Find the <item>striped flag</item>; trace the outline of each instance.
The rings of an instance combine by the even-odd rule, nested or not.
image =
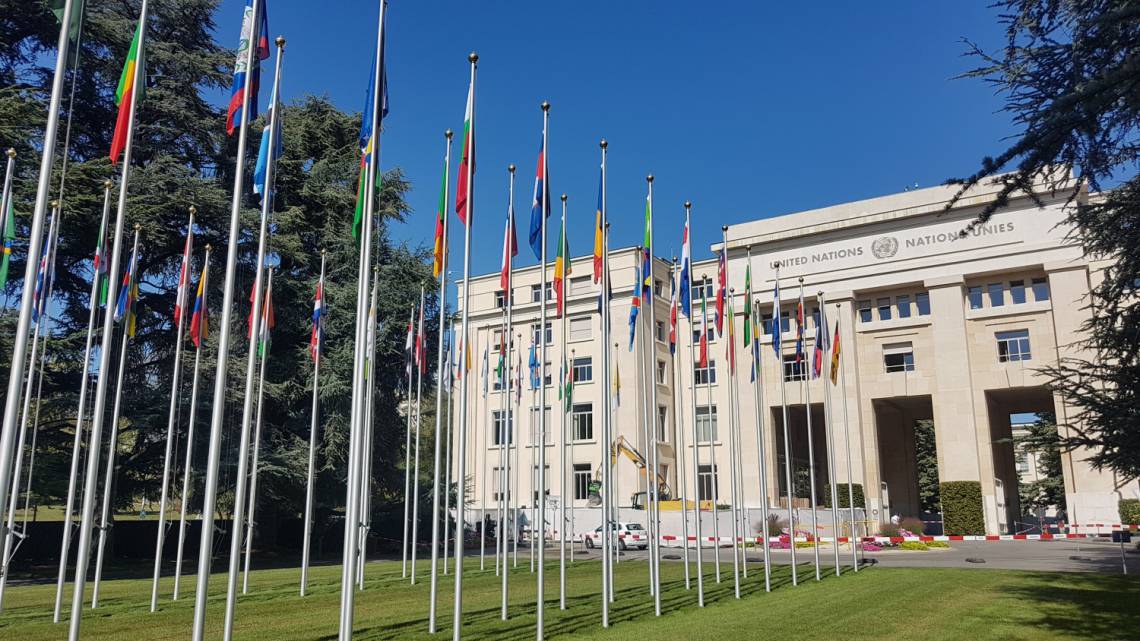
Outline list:
[[[444,258],[447,247],[447,240],[445,232],[448,173],[449,168],[445,156],[444,167],[436,214],[436,222],[433,247],[433,276],[439,278],[443,272]]]
[[[633,350],[636,333],[637,320],[641,303],[640,293],[641,289],[636,283],[632,290],[632,297],[629,318],[629,351]],[[635,268],[637,276],[635,283],[641,282],[641,271],[640,264]]]
[[[778,360],[782,358],[781,346],[782,330],[781,306],[779,284],[777,270],[777,279],[774,286],[773,310],[771,324],[772,346]]]
[[[530,385],[531,389],[538,389],[541,384],[539,374],[539,364],[536,347],[533,337],[532,338],[532,342],[530,347],[528,363],[530,374]]]
[[[323,285],[323,281],[319,280],[317,284],[312,315],[312,326],[310,342],[310,353],[314,361],[318,359],[323,341],[323,316],[324,310]]]
[[[718,255],[718,285],[716,293],[715,320],[715,324],[718,335],[723,336],[723,330],[725,301],[727,294],[726,247],[722,247]]]
[[[278,84],[276,81],[272,90],[270,106],[266,116],[267,125],[263,130],[253,175],[253,193],[265,197],[269,189],[266,185],[267,171],[269,160],[269,152],[270,138],[274,137],[276,141],[273,152],[273,159],[274,163],[283,155],[282,124],[282,113],[280,109]],[[269,128],[268,124],[273,119],[275,127]]]
[[[619,359],[614,359],[614,374],[612,394],[612,410],[616,411],[621,406],[621,384],[619,363]]]
[[[118,110],[109,156],[113,164],[117,162],[125,147],[130,120],[130,109],[131,97],[135,89],[136,66],[144,63],[140,58],[140,43],[145,25],[140,19],[128,51],[115,96],[115,100]]]
[[[544,218],[549,218],[551,211],[550,199],[547,195],[550,187],[547,172],[547,168],[545,160],[545,132],[540,145],[537,164],[529,232],[529,242],[536,258],[542,259],[542,248],[541,244],[542,228]]]
[[[9,266],[12,249],[15,238],[15,225],[13,201],[14,199],[9,195],[7,207],[4,213],[3,232],[2,231],[3,245],[3,253],[0,259],[0,290],[5,289],[8,279]]]
[[[271,340],[271,331],[275,326],[275,320],[274,307],[272,301],[272,278],[270,278],[267,287],[263,304],[263,308],[260,320],[260,328],[258,340],[258,355],[263,358],[268,352]]]
[[[735,374],[736,357],[735,342],[735,317],[732,296],[730,295],[726,297],[726,308],[727,314],[725,320],[727,327],[727,334],[726,357],[728,361],[730,374]]]
[[[565,280],[572,272],[569,253],[567,232],[565,221],[563,221],[560,237],[558,250],[555,261],[553,278],[556,297],[556,316],[560,317],[563,313],[564,308],[565,290]]]
[[[600,171],[599,176],[598,196],[594,234],[593,261],[593,282],[596,284],[601,280],[603,268],[604,238],[603,217],[602,213],[603,205],[603,187],[604,173]]]
[[[257,49],[253,57],[253,70],[247,69],[247,53],[254,39],[254,0],[246,0],[239,42],[236,55],[230,101],[227,108],[226,134],[231,136],[237,127],[238,117],[245,117],[247,121],[252,120],[258,113],[257,104],[260,82],[260,61],[268,58],[270,54],[269,50],[267,13],[264,1],[260,2],[259,25],[256,36]],[[247,73],[252,73],[250,88],[248,110],[244,102],[244,90]]]
[[[126,320],[127,337],[135,337],[136,315],[134,309],[138,296],[138,287],[136,275],[137,261],[137,246],[131,256],[123,278],[122,285],[114,313],[113,319],[117,322]]]
[[[190,263],[193,245],[193,235],[192,220],[188,227],[186,240],[180,269],[180,273],[177,287],[176,296],[174,317],[176,327],[180,329],[185,307],[186,297],[188,292]]]
[[[691,298],[692,280],[692,269],[689,214],[686,212],[686,220],[683,232],[680,279],[679,289],[680,307],[686,317],[691,318],[692,314],[692,302]]]
[[[677,330],[678,310],[678,301],[676,279],[670,277],[670,283],[671,287],[670,296],[669,329],[669,339],[670,353],[674,355],[676,351],[677,339],[676,334]]]
[[[642,275],[642,286],[643,294],[646,304],[653,304],[654,300],[654,293],[652,288],[653,282],[652,255],[652,200],[647,193],[645,208],[645,222],[644,233]]]
[[[468,167],[473,178],[475,170],[474,148],[475,140],[474,105],[474,85],[472,82],[469,87],[465,112],[463,135],[463,149],[457,177],[456,199],[455,210],[460,221],[465,225],[469,224],[471,217],[471,205],[468,201]],[[470,189],[473,191],[473,184]]]
[[[835,324],[834,337],[832,345],[831,355],[830,378],[833,385],[837,384],[840,362],[840,344],[839,321],[837,320]]]
[[[109,282],[108,273],[109,269],[108,250],[106,241],[108,221],[104,220],[100,228],[97,244],[93,260],[94,275],[100,282],[97,295],[100,307],[105,307],[107,302],[108,286]]]
[[[60,209],[55,208],[52,213],[52,217],[46,233],[46,238],[37,272],[33,294],[31,316],[33,322],[38,322],[40,315],[46,310],[48,292],[51,288],[56,243],[58,242],[58,233],[56,229],[57,217]]]
[[[352,230],[354,239],[359,239],[363,223],[367,197],[367,178],[368,170],[377,140],[374,129],[373,117],[376,74],[376,58],[373,56],[365,104],[362,114],[361,130],[358,137],[358,144],[361,151],[361,159],[359,164],[358,193],[354,215],[353,229]],[[389,106],[386,77],[386,68],[381,67],[381,82],[379,118],[381,123],[388,113]],[[374,174],[374,185],[379,186],[381,181],[381,174],[378,167]],[[381,50],[384,45],[383,37],[380,42]]]
[[[207,299],[208,261],[204,261],[194,304],[190,326],[190,337],[196,347],[200,347],[202,340],[208,338],[208,318]]]
[[[411,309],[406,338],[405,347],[405,374],[409,379],[412,375],[415,357],[415,306],[413,305]]]
[[[802,363],[805,357],[804,348],[804,329],[805,324],[803,303],[802,299],[797,303],[796,310],[796,331],[795,354],[795,360],[797,364]]]
[[[824,310],[821,308],[814,316],[814,320],[816,324],[816,332],[814,344],[814,353],[812,379],[817,378],[822,374],[825,355],[829,348],[829,337],[827,331],[827,323]]]
[[[513,297],[511,293],[511,275],[513,267],[513,259],[518,253],[518,249],[513,208],[513,201],[508,205],[504,236],[502,261],[500,279],[500,287],[504,292],[504,305],[511,306]]]
[[[700,311],[701,321],[701,327],[699,343],[699,347],[698,366],[703,369],[708,369],[708,339],[707,312],[706,297],[704,288],[702,288],[701,295],[701,307]]]
[[[426,346],[424,332],[424,316],[425,314],[423,296],[421,296],[418,325],[415,341],[415,362],[421,374],[426,373],[427,369]]]

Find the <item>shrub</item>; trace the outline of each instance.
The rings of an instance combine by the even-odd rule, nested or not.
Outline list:
[[[796,542],[796,549],[811,548],[815,547],[813,542],[802,541],[804,542]]]
[[[983,503],[980,481],[949,481],[940,484],[940,493],[943,507],[944,533],[948,535],[980,535],[985,533],[985,525],[983,513]]]
[[[848,484],[842,483],[836,485],[839,508],[845,509],[850,507],[849,501]],[[865,499],[862,484],[852,484],[852,490],[856,508],[865,508]],[[831,486],[827,485],[824,489],[823,503],[823,507],[831,508]]]
[[[882,548],[879,544],[871,542],[864,542],[859,544],[860,547],[863,551],[872,552],[882,551]]]
[[[902,529],[908,530],[918,535],[923,534],[925,525],[922,520],[914,517],[900,519],[899,527]]]
[[[938,548],[943,549],[951,547],[948,543],[942,541],[932,541],[926,542],[927,548]]]
[[[880,536],[895,537],[900,536],[900,527],[897,525],[888,521],[880,524],[879,533]]]
[[[776,514],[770,513],[767,518],[768,524],[768,531],[770,535],[781,535],[787,527],[787,521]],[[762,531],[761,524],[757,523],[756,526],[757,531]]]
[[[1140,523],[1140,499],[1121,499],[1118,504],[1118,508],[1120,519],[1122,525],[1136,524]]]
[[[928,543],[913,541],[908,541],[900,544],[898,549],[913,551],[925,551],[929,549]]]

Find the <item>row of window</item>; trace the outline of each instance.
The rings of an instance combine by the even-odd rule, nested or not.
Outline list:
[[[589,496],[589,486],[596,474],[590,463],[573,463],[571,485],[574,499],[580,501],[587,500]],[[698,466],[698,500],[707,501],[717,498],[717,470],[710,463]],[[492,498],[497,501],[503,498],[504,468],[496,466],[491,469]],[[551,493],[550,465],[543,468],[543,480],[547,496]],[[533,465],[531,473],[532,488],[538,488],[538,465]],[[532,489],[532,500],[538,502],[538,490]],[[509,501],[509,490],[506,494]],[[508,487],[511,479],[507,479]]]
[[[858,315],[860,322],[887,321],[897,318],[909,318],[913,316],[927,316],[931,314],[929,292],[919,292],[914,294],[901,294],[894,297],[880,297],[874,300],[866,299],[857,302]]]
[[[570,419],[570,437],[572,441],[594,441],[594,409],[592,403],[576,403],[571,406]],[[506,444],[514,444],[513,410],[492,410],[492,446],[500,446]],[[667,405],[659,405],[656,424],[658,440],[662,442],[668,441],[669,414]],[[529,411],[530,417],[530,443],[538,442],[539,419],[538,407],[530,407]],[[550,406],[545,408],[545,417],[548,428],[543,443],[552,443],[553,425]],[[700,420],[700,408],[698,408],[698,427]],[[715,423],[715,407],[713,407],[713,415]],[[715,436],[715,424],[712,432]]]
[[[1022,279],[1005,282],[990,283],[984,286],[971,286],[967,288],[967,300],[970,309],[995,308],[1009,304],[1016,305],[1028,303],[1028,294],[1031,293],[1034,301],[1039,302],[1047,301],[1051,298],[1046,277],[1032,278],[1027,286],[1026,281]]]

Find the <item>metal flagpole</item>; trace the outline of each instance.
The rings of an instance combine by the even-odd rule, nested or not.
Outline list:
[[[175,425],[180,395],[182,346],[183,342],[183,323],[185,312],[189,273],[189,262],[193,247],[194,219],[196,208],[191,206],[189,210],[189,219],[187,229],[187,240],[176,298],[177,317],[175,321],[176,329],[175,359],[173,372],[164,458],[160,504],[157,526],[157,536],[151,594],[150,612],[154,612],[157,608],[158,588],[161,571],[161,561],[166,528],[165,519],[168,501],[172,455],[175,438]]]
[[[740,531],[737,515],[740,498],[737,492],[736,473],[738,466],[738,459],[736,449],[736,422],[737,406],[734,392],[735,384],[735,370],[734,355],[735,346],[734,328],[730,325],[722,336],[727,339],[726,352],[726,360],[728,360],[728,396],[730,413],[728,422],[729,434],[728,442],[730,459],[730,490],[732,525],[732,545],[734,592],[736,599],[740,598]],[[729,300],[728,307],[732,309],[731,297],[735,295],[734,288],[729,288],[728,293]],[[726,323],[735,323],[734,315],[730,314],[722,320]],[[727,236],[723,250],[727,254]]]
[[[187,508],[192,468],[192,460],[197,409],[197,399],[202,347],[201,343],[205,341],[204,335],[195,349],[195,359],[192,380],[189,417],[187,432],[187,441],[184,458],[184,464],[182,486],[180,497],[179,531],[174,578],[174,584],[172,600],[178,600],[182,568],[187,519]],[[204,298],[208,289],[208,271],[209,257],[212,249],[211,245],[206,245],[204,258],[202,263],[201,288]],[[203,305],[202,314],[208,313]],[[205,318],[202,322],[209,322]]]
[[[355,590],[354,574],[360,531],[361,481],[365,439],[366,384],[364,368],[369,280],[372,246],[373,221],[375,209],[376,177],[379,171],[379,148],[384,76],[384,24],[387,2],[381,0],[378,19],[376,53],[371,99],[372,113],[364,115],[369,119],[368,159],[365,174],[365,198],[359,256],[354,347],[352,407],[351,411],[344,542],[342,553],[342,565],[339,637],[340,641],[350,641],[353,633]]]
[[[508,620],[508,580],[509,570],[507,562],[507,529],[509,523],[515,544],[516,560],[517,566],[517,509],[513,516],[510,511],[512,494],[510,480],[511,448],[518,449],[514,425],[515,413],[512,404],[512,379],[510,373],[510,366],[513,344],[513,264],[514,247],[504,247],[504,255],[508,261],[504,316],[505,324],[503,336],[505,343],[502,388],[505,394],[505,402],[502,406],[504,414],[502,420],[503,430],[500,434],[501,459],[500,468],[500,497],[503,506],[501,526],[497,537],[502,543],[501,611],[500,616],[503,621]],[[511,163],[508,167],[509,179],[508,222],[511,237],[515,238],[513,206],[514,200],[514,182],[516,166]],[[505,239],[504,244],[511,241]]]
[[[748,309],[753,319],[753,340],[758,342],[753,348],[754,368],[754,393],[757,416],[756,425],[757,452],[759,472],[759,485],[761,505],[761,530],[765,583],[765,591],[771,592],[771,561],[769,535],[770,537],[768,514],[769,499],[767,483],[767,457],[764,439],[766,432],[764,426],[764,416],[767,410],[763,396],[762,373],[760,356],[762,349],[759,344],[760,325],[754,321],[759,320],[758,301],[748,300]],[[752,263],[751,246],[749,246],[747,259],[749,268]]]
[[[435,420],[433,436],[432,528],[429,616],[428,630],[433,634],[437,632],[436,617],[438,590],[439,526],[440,512],[439,506],[440,493],[443,405],[445,368],[450,366],[446,359],[445,340],[447,276],[450,246],[449,239],[449,216],[446,210],[446,197],[448,193],[450,173],[450,161],[453,133],[449,128],[444,134],[446,138],[443,189],[440,206],[440,214],[443,218],[443,244],[439,274],[440,279],[438,300],[439,306],[437,353],[437,386]]]
[[[602,466],[602,530],[601,542],[602,556],[602,627],[610,627],[610,601],[612,578],[612,540],[611,525],[613,517],[610,505],[612,495],[610,455],[611,441],[611,396],[613,392],[610,368],[611,353],[609,348],[610,312],[610,285],[606,186],[606,163],[608,142],[604,138],[598,142],[601,150],[600,205],[603,236],[600,301],[602,348],[602,395],[604,399],[600,465]]]
[[[409,361],[406,367],[407,383],[407,394],[405,448],[405,478],[402,553],[402,578],[408,578],[409,557],[410,515],[412,484],[412,431],[413,409],[411,405],[412,371],[414,364],[414,354],[409,354]],[[409,324],[409,334],[415,331],[414,326],[415,308],[413,304]],[[414,350],[414,336],[412,336],[410,348]]]
[[[92,422],[90,430],[83,499],[68,641],[78,641],[82,612],[93,525],[99,463],[99,456],[106,403],[106,389],[109,378],[114,321],[113,314],[108,312],[104,316],[99,363]],[[140,91],[132,91],[130,95],[126,137],[121,161],[122,166],[111,260],[108,273],[107,298],[109,305],[117,299],[119,266],[134,138],[134,128]],[[49,113],[48,131],[44,139],[45,161],[41,167],[40,188],[37,197],[36,219],[41,215],[42,208],[41,199],[44,195],[51,168],[49,157],[54,146],[54,118],[51,109],[57,110],[57,92],[61,76],[57,60],[56,86],[53,86],[53,97]],[[144,59],[144,49],[148,11],[148,0],[141,0],[137,52],[140,60]],[[65,52],[73,0],[67,0],[62,18],[60,42],[60,55],[61,61]],[[12,363],[12,377],[19,377],[23,363],[19,348],[27,334],[18,330],[16,339],[17,351]],[[34,221],[29,252],[29,270],[33,255],[38,255],[36,245],[38,230]],[[138,63],[135,67],[133,86],[140,87],[144,79],[144,65]],[[7,459],[0,443],[0,490],[4,489],[6,471],[2,467]],[[24,303],[30,302],[30,291],[24,290]],[[6,412],[4,434],[9,432]],[[20,324],[24,324],[23,309]],[[28,276],[24,284],[32,282]],[[8,401],[12,401],[11,388]]]
[[[79,405],[76,416],[63,529],[53,617],[54,624],[60,621],[65,580],[73,526],[72,516],[74,511],[83,433],[83,419],[86,413],[87,390],[94,335],[99,306],[98,301],[101,278],[99,268],[94,266],[89,302],[90,307],[79,393]],[[106,237],[110,206],[112,180],[104,180],[104,201],[99,234],[100,241]],[[0,205],[0,211],[7,211],[7,205]],[[104,249],[101,244],[97,249],[97,255]],[[99,260],[106,261],[108,257],[99,255]]]
[[[519,537],[521,533],[519,519],[523,512],[521,501],[521,434],[516,427],[513,436],[515,441],[514,460],[511,466],[514,471],[513,484],[515,490],[513,502],[514,517],[512,528],[512,566],[518,568],[518,549]],[[521,348],[516,358],[516,377],[514,382],[515,394],[512,407],[516,418],[520,417],[522,392],[523,388],[521,378],[522,365]],[[520,331],[517,335],[518,344],[522,346],[522,335]]]
[[[19,418],[20,390],[24,375],[26,354],[28,347],[36,270],[40,259],[44,220],[47,210],[59,122],[59,114],[67,63],[71,21],[75,0],[65,0],[62,11],[58,49],[44,135],[41,142],[42,154],[37,186],[37,193],[32,218],[18,321],[14,338],[2,427],[0,431],[0,497],[7,496],[12,473],[16,423]],[[14,153],[9,149],[5,183],[10,199],[11,178],[14,167]],[[0,528],[0,548],[7,537],[7,528]],[[131,125],[133,120],[136,93],[131,93]],[[4,506],[0,499],[0,521],[2,521]],[[136,80],[141,69],[136,67]],[[143,0],[143,16],[147,1]],[[129,133],[127,143],[129,149],[131,137]],[[141,52],[142,42],[141,36],[139,44]]]
[[[309,442],[309,450],[306,485],[305,519],[303,529],[303,542],[300,596],[305,596],[308,579],[308,573],[311,548],[311,538],[314,503],[314,487],[316,468],[316,452],[318,441],[319,417],[319,398],[320,364],[323,347],[323,330],[324,316],[327,312],[324,306],[323,290],[326,261],[326,250],[322,249],[320,275],[318,281],[317,293],[318,299],[315,304],[320,305],[320,315],[316,321],[318,323],[314,330],[314,342],[312,354],[314,362],[313,375],[313,388]]]
[[[244,559],[242,578],[242,594],[248,593],[248,578],[250,567],[252,548],[252,541],[254,533],[261,432],[263,421],[263,396],[266,364],[268,356],[268,309],[262,309],[258,332],[251,337],[251,342],[260,354],[260,362],[257,385],[257,405],[252,448],[248,508],[248,515],[245,526]],[[263,306],[267,308],[271,301],[273,268],[269,267],[267,271],[267,284]]]
[[[249,326],[250,338],[248,346],[241,427],[238,447],[230,551],[227,578],[226,606],[224,615],[223,636],[224,641],[231,641],[233,633],[233,622],[236,606],[237,582],[242,546],[242,530],[248,518],[245,513],[249,494],[250,474],[250,444],[252,427],[254,387],[258,350],[256,333],[261,324],[263,297],[263,279],[269,216],[272,212],[272,195],[275,170],[276,149],[278,144],[276,123],[279,109],[275,108],[270,111],[270,136],[267,154],[265,183],[267,192],[263,196],[260,217],[257,254],[254,273],[254,293]],[[278,48],[274,76],[274,86],[279,87],[285,40],[279,36],[275,41]],[[257,37],[256,30],[250,44],[251,49],[256,48]],[[223,397],[216,394],[215,407],[219,406],[218,399]],[[227,284],[232,270],[227,269]],[[225,376],[219,373],[217,378],[224,381]],[[203,538],[207,533],[203,527]]]
[[[685,585],[686,591],[691,589],[689,541],[689,527],[687,501],[688,494],[686,473],[684,463],[685,443],[682,417],[683,411],[683,402],[680,392],[682,388],[681,374],[677,366],[676,343],[671,344],[670,363],[671,375],[674,386],[672,395],[673,407],[673,430],[678,443],[676,459],[678,474],[678,492],[681,503],[683,557]],[[670,271],[671,283],[678,287],[679,266],[674,255]],[[671,306],[670,313],[670,322],[674,324],[678,320],[673,317],[674,311]],[[672,325],[671,331],[676,332],[676,326]],[[680,307],[679,299],[676,303]],[[680,296],[679,290],[676,295]]]
[[[464,508],[466,504],[466,456],[468,413],[468,386],[465,380],[461,390],[458,432],[458,462],[457,477],[458,481],[455,556],[456,561],[453,609],[453,641],[460,641],[462,630],[462,599],[464,536]],[[469,327],[471,229],[473,225],[473,202],[472,197],[474,162],[473,142],[475,138],[475,87],[478,55],[473,52],[468,57],[470,65],[470,92],[471,114],[465,147],[470,157],[466,159],[466,191],[464,204],[466,211],[464,230],[464,265],[461,337],[464,351],[468,349]],[[460,367],[466,367],[466,354],[460,354]]]
[[[836,477],[834,473],[834,441],[832,432],[834,423],[831,413],[831,393],[824,374],[824,360],[829,337],[825,311],[825,300],[823,292],[819,291],[817,295],[817,303],[819,310],[819,315],[815,321],[821,326],[817,334],[822,337],[823,347],[817,346],[816,349],[820,350],[820,377],[825,378],[824,383],[825,432],[827,451],[827,472],[830,489],[830,497],[833,535],[833,551],[836,577],[841,575],[841,567],[839,551],[839,511],[836,481]]]
[[[544,559],[545,545],[546,485],[546,458],[545,454],[546,436],[546,392],[547,342],[545,333],[547,320],[547,264],[546,237],[547,219],[546,214],[549,205],[548,146],[548,125],[550,104],[545,100],[541,106],[543,113],[542,200],[540,213],[541,221],[540,241],[542,246],[540,260],[541,282],[540,329],[541,335],[539,365],[539,435],[537,447],[538,459],[536,474],[538,479],[538,523],[534,524],[539,534],[537,554],[538,565],[536,603],[536,638],[540,641],[544,638],[544,606],[545,584]]]
[[[455,382],[453,377],[449,375],[449,385],[446,424],[445,447],[445,457],[444,510],[442,517],[444,530],[443,535],[443,544],[444,552],[442,574],[448,575],[448,561],[452,550],[449,544],[450,538],[450,526],[451,522],[450,507],[452,468],[452,449],[454,434],[452,427],[452,399],[455,387]],[[450,359],[454,362],[457,346],[449,343],[448,349],[451,354]],[[455,343],[455,333],[452,327],[451,342]]]
[[[411,525],[412,529],[410,544],[411,550],[410,579],[412,584],[416,584],[416,569],[419,513],[419,476],[420,442],[422,419],[422,398],[423,374],[425,367],[423,360],[425,354],[421,351],[421,346],[424,340],[424,313],[425,289],[421,284],[421,293],[420,310],[418,324],[418,338],[415,343],[416,356],[414,360],[417,371],[416,377],[417,383],[415,418],[415,425],[413,467],[413,493],[411,499],[413,508]],[[442,299],[439,304],[444,305]]]
[[[259,39],[260,13],[263,9],[262,2],[255,0],[249,11],[250,28],[245,61],[246,76],[242,93],[242,111],[239,124],[238,140],[231,205],[220,329],[210,424],[210,431],[202,513],[192,641],[204,641],[209,579],[213,557],[213,540],[223,425],[226,406],[227,377],[235,280],[239,247],[240,217],[244,193],[244,171],[249,117],[246,112],[251,105],[254,57]],[[235,517],[232,523],[232,539],[239,542],[240,521],[238,511],[243,507],[242,498],[237,492],[234,502]],[[237,482],[244,485],[244,463]],[[257,271],[260,275],[263,256],[257,257]],[[278,39],[279,49],[284,45],[283,39]],[[257,300],[252,313],[257,316]],[[267,173],[272,166],[269,162]]]
[[[693,444],[694,511],[695,515],[696,561],[696,570],[699,607],[704,607],[703,540],[701,509],[699,447],[700,441],[697,418],[697,392],[695,342],[696,330],[691,308],[692,301],[690,292],[690,307],[688,311],[689,327],[690,379],[690,396]],[[685,201],[685,242],[690,244],[691,201]],[[684,258],[687,264],[681,267],[688,270],[691,278],[692,273],[691,254],[687,254]],[[704,285],[702,280],[702,297],[704,292]]]
[[[23,463],[34,387],[36,379],[35,363],[38,354],[41,362],[41,380],[43,357],[39,350],[46,351],[47,336],[45,332],[47,321],[46,315],[51,283],[48,282],[54,261],[54,249],[58,235],[60,212],[59,201],[52,201],[52,216],[44,249],[45,254],[40,266],[44,280],[40,294],[34,302],[37,308],[37,319],[30,351],[28,374],[22,398],[22,407],[19,434],[17,439],[10,491],[6,501],[7,507],[6,519],[1,527],[13,535],[4,539],[0,559],[0,610],[1,610],[13,549],[17,536],[15,532],[15,518],[18,507]],[[18,536],[24,539],[26,532]]]
[[[853,477],[848,422],[848,413],[847,394],[845,378],[846,369],[839,362],[839,367],[844,377],[844,387],[842,391],[844,436],[846,455],[846,462],[848,477],[849,516],[852,543],[851,547],[853,566],[853,571],[859,572],[859,564],[857,551],[861,543],[857,534],[855,515],[855,505],[853,493]],[[840,305],[836,303],[836,327],[838,331],[841,314]],[[832,350],[838,349],[838,345],[833,345]]]
[[[734,480],[737,486],[737,495],[740,501],[740,507],[733,512],[739,521],[741,537],[737,544],[741,560],[742,579],[747,579],[748,573],[746,549],[744,544],[749,532],[746,510],[744,503],[743,466],[742,425],[740,414],[743,410],[739,389],[740,379],[739,375],[734,374],[734,381],[730,391],[733,397],[733,401],[737,410],[733,412],[734,423],[733,434],[738,464],[735,468]],[[739,354],[735,357],[739,360]]]
[[[364,447],[362,455],[361,484],[361,510],[360,543],[358,547],[356,578],[358,590],[364,590],[364,571],[367,555],[367,540],[371,525],[371,493],[374,425],[373,414],[375,395],[375,362],[376,334],[379,328],[378,313],[379,268],[374,266],[371,299],[368,317],[366,349],[367,353],[365,378],[367,394],[365,401],[364,424],[366,428],[363,437]]]
[[[124,324],[116,384],[115,394],[110,425],[111,429],[107,458],[107,465],[104,482],[102,503],[91,608],[97,608],[98,602],[107,534],[111,526],[110,520],[113,495],[117,449],[122,390],[129,342],[129,326],[131,312],[131,302],[128,297],[126,308],[122,319]],[[135,224],[132,257],[136,257],[140,226]],[[138,266],[133,264],[127,268],[132,270],[131,279],[138,279],[138,274],[132,272]],[[133,285],[129,281],[125,284],[129,288]]]
[[[537,430],[536,407],[539,412],[545,412],[544,408],[536,406],[538,392],[534,382],[533,368],[531,378],[531,386],[532,398],[529,411],[531,460],[530,471],[530,487],[533,497],[528,507],[530,515],[529,521],[530,543],[529,549],[530,573],[535,572],[537,487],[538,483],[537,476],[538,472],[537,461],[539,442],[536,438]],[[540,385],[545,385],[545,378],[540,378]],[[531,326],[532,332],[535,326]]]
[[[798,574],[796,561],[795,522],[793,501],[792,468],[789,422],[786,395],[786,377],[784,373],[784,367],[782,349],[776,349],[776,354],[780,379],[785,468],[785,478],[789,519],[789,536],[793,587],[798,584]],[[779,295],[779,264],[777,261],[774,265],[775,271],[775,299],[773,311],[773,327],[774,345],[779,346],[779,338],[783,332],[782,320]]]
[[[647,361],[642,361],[648,375],[642,377],[646,385],[647,405],[646,409],[647,423],[651,425],[649,445],[650,482],[646,485],[651,491],[647,496],[647,507],[649,519],[652,525],[649,550],[652,575],[655,616],[661,615],[660,581],[660,529],[659,508],[660,494],[658,444],[659,430],[656,419],[657,401],[655,370],[656,358],[656,324],[655,259],[652,248],[653,227],[652,222],[653,182],[654,177],[651,173],[646,179],[648,186],[648,242],[645,250],[648,254],[647,273],[642,274],[648,285],[648,312],[647,316],[648,330],[645,339]]]
[[[814,435],[812,425],[812,412],[809,377],[806,371],[806,353],[799,365],[801,377],[801,389],[803,390],[806,410],[807,436],[809,459],[809,489],[810,505],[812,516],[812,529],[811,534],[812,538],[816,581],[821,580],[818,527],[818,516],[816,498],[815,464],[814,453]],[[800,288],[799,297],[800,313],[804,313],[804,306],[803,277],[799,277]]]
[[[490,400],[488,396],[489,379],[489,348],[490,340],[488,339],[484,346],[483,365],[481,373],[482,379],[483,421],[479,436],[482,444],[477,445],[477,455],[482,461],[479,484],[480,496],[480,571],[485,570],[486,535],[487,524],[486,503],[486,486],[489,478],[487,474],[487,435],[489,431],[490,419]]]
[[[560,329],[561,371],[563,378],[559,383],[563,399],[560,409],[560,499],[558,507],[559,555],[559,610],[566,610],[566,504],[568,500],[566,479],[567,469],[567,450],[566,443],[568,439],[567,420],[568,406],[571,402],[566,384],[568,380],[572,381],[573,375],[572,362],[568,361],[566,353],[567,331],[566,317],[567,309],[566,266],[570,257],[566,251],[567,245],[565,238],[566,226],[567,195],[563,193],[560,198],[562,202],[560,244],[558,252],[563,258],[562,275],[559,294],[562,305],[560,316]]]
[[[714,435],[710,429],[706,441],[709,454],[709,465],[711,473],[711,497],[713,505],[713,530],[715,570],[716,582],[721,583],[720,539],[719,532],[719,467],[716,460],[715,442],[719,435]],[[713,426],[714,412],[712,385],[712,368],[707,368],[705,376],[705,384],[708,395],[708,412],[709,426]],[[707,318],[707,312],[705,307],[707,274],[702,274],[701,280],[702,284],[702,334],[707,342],[708,335]]]

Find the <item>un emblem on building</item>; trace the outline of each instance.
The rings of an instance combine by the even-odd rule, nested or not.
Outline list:
[[[893,257],[897,252],[899,244],[896,238],[888,236],[884,236],[876,239],[872,242],[871,249],[874,256],[879,259],[884,259]]]

